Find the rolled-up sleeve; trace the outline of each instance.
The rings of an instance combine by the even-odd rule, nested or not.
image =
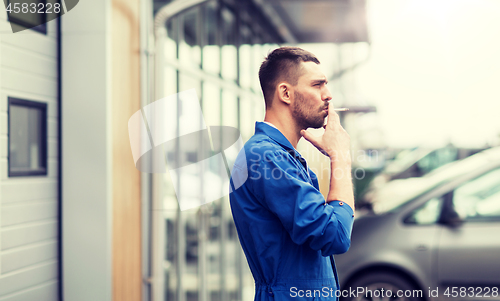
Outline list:
[[[265,204],[279,219],[285,229],[289,234],[293,242],[300,245],[307,244],[314,250],[320,250],[323,256],[345,253],[349,249],[353,220],[353,209],[348,205],[340,201],[335,201],[325,204],[325,199],[318,189],[303,179],[304,175],[287,154],[279,151],[267,153],[257,168],[252,171],[259,173],[260,179],[256,182],[254,188],[256,195],[260,195]]]

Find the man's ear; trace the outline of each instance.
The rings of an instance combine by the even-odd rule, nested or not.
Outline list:
[[[285,82],[283,82],[278,85],[278,96],[279,100],[287,104],[290,104],[291,100],[292,91],[291,89],[291,85]]]

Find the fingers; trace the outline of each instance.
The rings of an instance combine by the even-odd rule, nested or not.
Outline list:
[[[317,139],[318,138],[314,136],[310,133],[305,130],[301,130],[300,134],[308,141],[316,147],[320,146],[319,145]]]
[[[338,115],[336,111],[334,111],[334,106],[332,101],[329,102],[328,110],[328,114],[327,123],[325,128],[326,130],[326,127],[332,127],[335,125],[340,124],[340,120]]]

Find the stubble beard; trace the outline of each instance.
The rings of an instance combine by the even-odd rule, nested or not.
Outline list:
[[[298,92],[294,92],[295,99],[294,103],[292,107],[292,113],[293,117],[300,129],[315,128],[321,128],[324,124],[324,118],[322,114],[322,108],[317,111],[313,108],[309,108],[308,112],[306,104],[307,101],[302,94]]]

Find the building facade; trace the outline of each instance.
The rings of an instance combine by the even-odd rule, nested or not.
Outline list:
[[[239,130],[245,142],[253,133],[255,121],[264,118],[264,106],[257,75],[259,66],[268,52],[279,45],[303,42],[347,42],[367,41],[364,25],[352,26],[342,18],[333,19],[340,24],[332,32],[308,21],[313,14],[324,13],[339,16],[364,16],[364,1],[334,1],[319,5],[300,1],[267,3],[255,0],[181,0],[175,1],[103,0],[78,1],[59,18],[29,29],[13,32],[12,26],[28,26],[11,18],[5,11],[0,14],[0,204],[0,301],[29,300],[97,300],[214,300],[248,300],[253,298],[253,280],[238,241],[226,196],[197,208],[180,211],[174,186],[187,180],[197,194],[203,194],[204,177],[187,178],[182,175],[140,173],[134,164],[127,125],[131,116],[145,106],[162,97],[195,88],[205,123],[210,126],[230,126]],[[168,14],[159,19],[162,11]]]

